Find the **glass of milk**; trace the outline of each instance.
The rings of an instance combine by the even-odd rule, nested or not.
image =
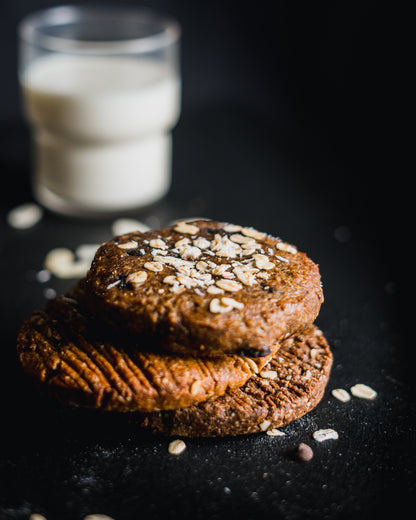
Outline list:
[[[85,216],[116,213],[146,207],[163,197],[169,191],[171,176],[172,130],[179,119],[181,90],[179,63],[180,28],[177,22],[149,11],[126,7],[95,7],[59,6],[30,14],[19,25],[20,52],[19,61],[19,78],[22,90],[24,112],[33,130],[33,166],[32,185],[35,198],[44,206],[61,214]]]

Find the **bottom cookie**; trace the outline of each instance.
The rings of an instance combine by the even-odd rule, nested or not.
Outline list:
[[[144,346],[137,343],[131,344],[123,337],[115,338],[89,319],[82,307],[82,286],[77,286],[70,293],[71,297],[62,297],[51,300],[43,311],[37,311],[21,325],[17,340],[17,350],[23,370],[39,385],[61,401],[69,405],[118,412],[148,412],[186,407],[223,394],[227,389],[240,387],[249,379],[254,371],[261,370],[273,355],[252,359],[234,355],[215,358],[199,358],[141,350]],[[278,350],[279,344],[269,346],[273,354]]]
[[[329,377],[333,359],[330,348],[322,332],[314,325],[283,342],[278,352],[260,372],[252,376],[245,385],[237,389],[228,391],[222,396],[185,408],[151,413],[141,416],[141,426],[160,434],[189,437],[233,436],[259,432],[286,425],[311,411],[322,399]]]

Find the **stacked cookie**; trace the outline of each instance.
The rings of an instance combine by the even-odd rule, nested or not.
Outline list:
[[[323,334],[313,323],[319,312],[323,297],[318,266],[292,245],[250,227],[205,220],[195,220],[144,233],[136,232],[117,237],[99,247],[87,276],[66,295],[51,301],[22,325],[18,337],[18,354],[24,370],[59,399],[71,405],[118,412],[135,412],[142,426],[163,434],[187,436],[237,435],[258,432],[287,424],[311,410],[322,398],[331,368],[332,354]]]

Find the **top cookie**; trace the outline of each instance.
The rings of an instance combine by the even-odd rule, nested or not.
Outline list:
[[[313,322],[318,314],[323,298],[318,266],[293,246],[277,238],[249,227],[206,220],[197,220],[190,222],[180,222],[172,226],[144,233],[136,232],[116,237],[98,249],[86,279],[86,295],[89,311],[115,329],[148,336],[154,347],[175,353],[211,356],[236,353],[254,357],[269,354],[271,345]]]

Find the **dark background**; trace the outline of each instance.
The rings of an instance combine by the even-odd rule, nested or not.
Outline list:
[[[215,136],[207,135],[203,150],[187,150],[187,163],[191,162],[197,179],[206,171],[208,161],[213,161],[213,139],[232,139],[232,131],[225,126],[235,124],[249,141],[255,134],[260,144],[266,140],[272,145],[279,160],[296,168],[299,175],[297,182],[302,183],[319,205],[324,205],[334,211],[339,224],[347,224],[370,240],[383,239],[387,234],[396,236],[409,194],[405,187],[409,180],[403,162],[403,151],[396,148],[396,139],[402,128],[401,115],[404,94],[403,65],[407,46],[398,44],[406,15],[367,0],[360,2],[247,2],[170,0],[139,3],[177,17],[182,26],[183,112],[177,135],[183,127],[201,133],[211,127],[219,131]],[[28,138],[20,110],[20,100],[16,72],[17,54],[16,27],[20,19],[28,12],[60,3],[28,0],[3,0],[1,7],[0,58],[3,67],[0,106],[0,127],[3,133],[2,166],[17,172],[23,183],[27,182],[26,170],[21,167],[27,157]],[[216,154],[217,162],[209,166],[235,182],[239,180],[238,163],[227,165]],[[174,163],[177,185],[183,189],[180,164]],[[267,175],[279,177],[279,166],[270,164]],[[393,252],[385,252],[390,262],[396,261]],[[7,199],[11,195],[5,190],[3,197]],[[177,146],[183,146],[179,134]],[[201,190],[199,182],[194,189]]]
[[[397,43],[406,15],[375,2],[302,2],[157,1],[140,3],[176,17],[182,26],[183,105],[181,119],[174,132],[173,185],[166,199],[146,212],[135,215],[144,222],[166,224],[173,218],[200,216],[250,225],[295,243],[320,265],[326,299],[317,321],[333,348],[335,362],[327,394],[316,410],[284,429],[287,437],[274,439],[263,435],[238,438],[187,441],[187,451],[176,459],[167,454],[167,440],[142,434],[123,420],[63,409],[42,400],[22,376],[15,358],[15,337],[22,320],[46,303],[44,287],[33,279],[47,252],[55,246],[74,247],[81,243],[98,243],[111,237],[111,219],[95,221],[71,220],[46,212],[41,223],[29,231],[16,231],[6,225],[7,210],[30,199],[30,135],[21,115],[16,70],[17,57],[16,24],[27,12],[59,3],[3,0],[0,7],[0,57],[2,68],[0,107],[0,166],[4,181],[0,196],[1,269],[4,277],[1,304],[4,372],[0,389],[3,400],[0,469],[0,520],[28,520],[30,512],[41,512],[50,520],[81,520],[87,513],[104,512],[119,520],[146,518],[191,518],[195,519],[254,518],[264,514],[277,519],[320,518],[375,518],[385,512],[402,511],[415,490],[415,413],[410,291],[413,269],[409,235],[412,189],[408,168],[402,165],[403,146],[395,147],[402,128],[399,116],[406,113],[400,57],[405,49]],[[331,389],[365,382],[379,391],[374,402],[355,400],[341,405],[330,396]],[[335,427],[341,439],[318,445],[310,437],[315,429]],[[316,457],[309,463],[299,463],[293,452],[300,441],[313,445]],[[58,293],[66,290],[72,282],[54,279],[49,283]]]

